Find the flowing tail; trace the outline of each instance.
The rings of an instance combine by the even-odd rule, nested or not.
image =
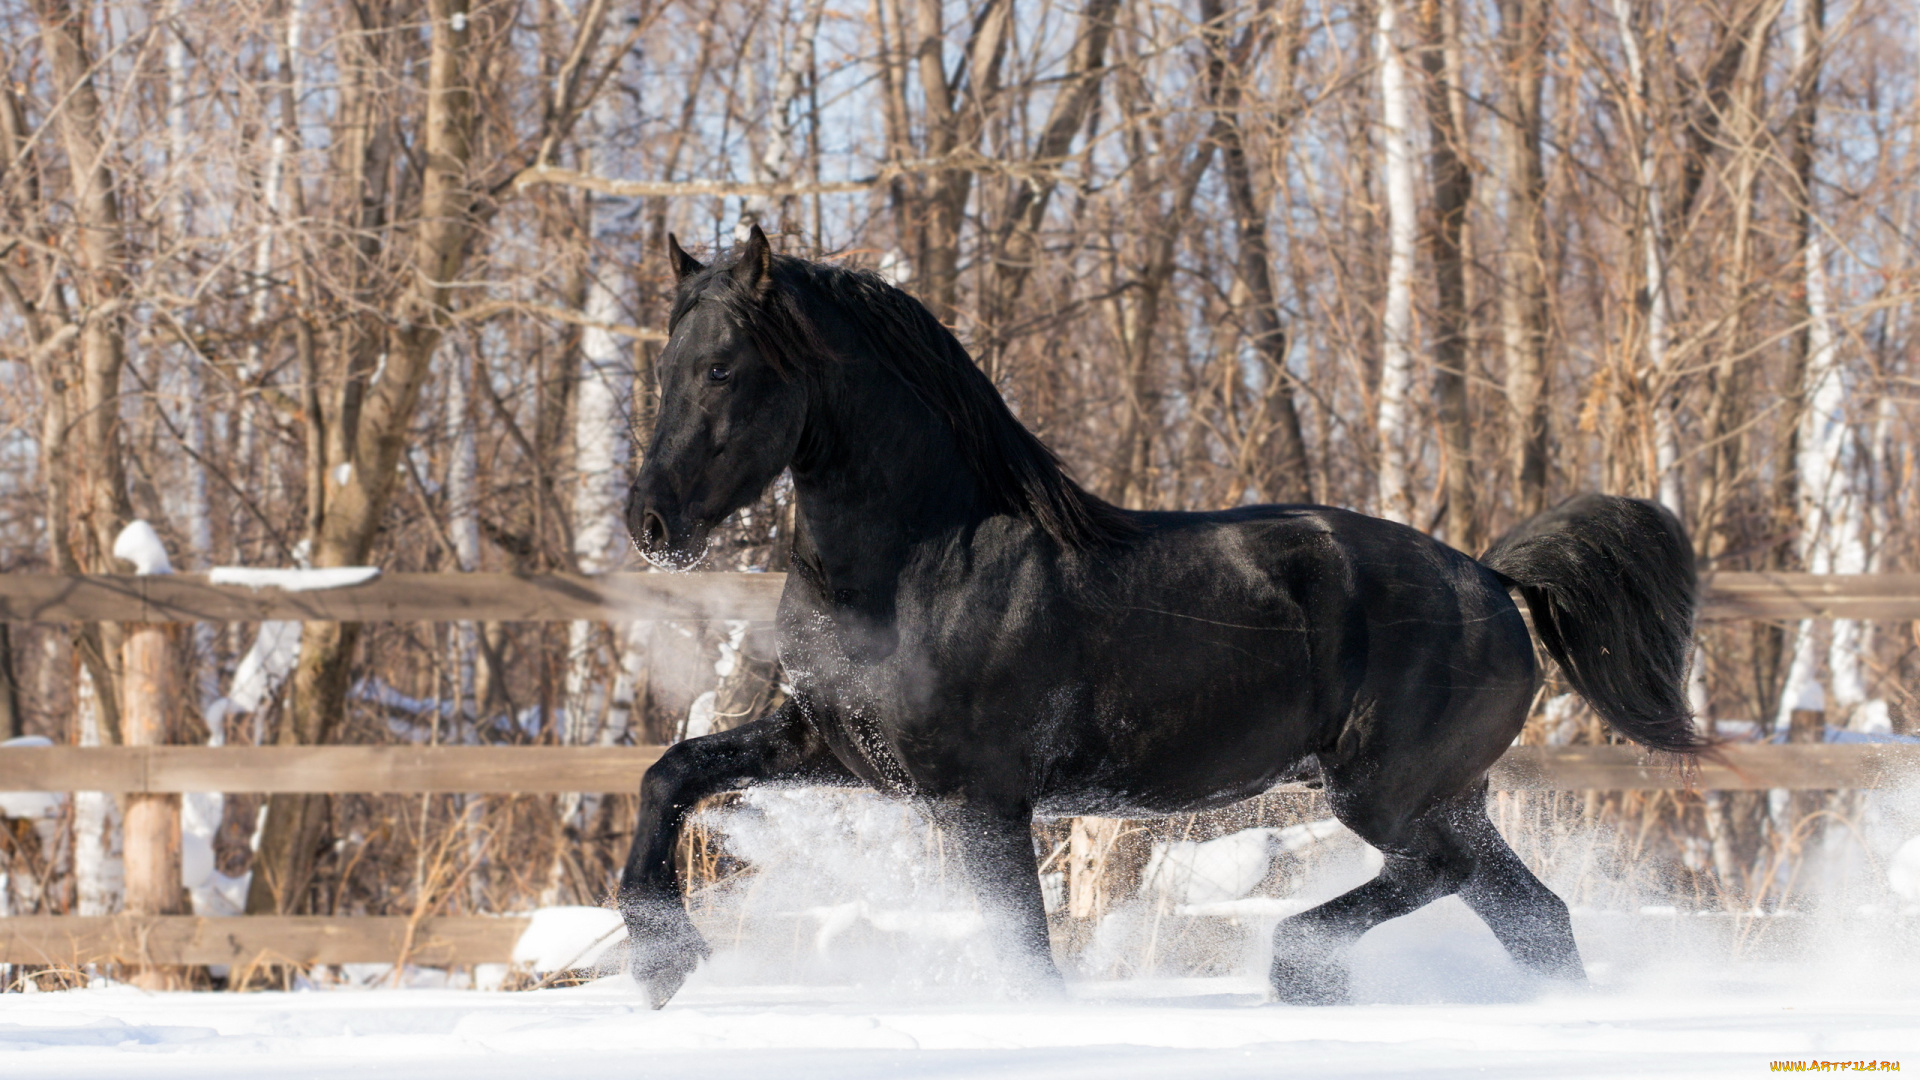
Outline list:
[[[1576,691],[1616,730],[1650,749],[1695,754],[1713,745],[1693,727],[1685,687],[1697,600],[1697,581],[1692,547],[1679,520],[1665,508],[1650,501],[1590,494],[1574,497],[1526,521],[1494,543],[1480,561],[1521,592],[1531,612],[1535,630]]]

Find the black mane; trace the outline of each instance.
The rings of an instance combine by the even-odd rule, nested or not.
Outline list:
[[[872,272],[775,255],[768,287],[757,291],[736,281],[729,265],[714,265],[682,284],[669,319],[669,332],[698,301],[720,302],[773,364],[805,374],[834,359],[804,312],[809,302],[827,305],[858,332],[872,357],[905,382],[924,404],[947,421],[985,495],[1002,510],[1026,516],[1063,546],[1079,551],[1104,547],[1136,532],[1130,516],[1078,486],[1052,452],[1018,420],[960,342],[921,303]]]

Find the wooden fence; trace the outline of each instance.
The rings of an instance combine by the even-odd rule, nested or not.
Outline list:
[[[636,792],[644,772],[664,750],[657,746],[618,747],[357,745],[297,747],[118,746],[114,747],[17,747],[0,749],[0,791],[107,791],[138,794],[202,792],[255,793],[493,793]],[[1721,762],[1701,762],[1691,777],[1633,745],[1512,747],[1489,774],[1495,790],[1658,790],[1877,789],[1895,786],[1920,773],[1920,744],[1729,745]],[[1307,790],[1303,785],[1285,785],[1274,790]]]
[[[357,621],[771,620],[784,575],[731,573],[642,575],[391,574],[351,587],[311,591],[210,584],[204,575],[0,575],[0,619],[20,622]],[[152,794],[189,792],[478,793],[632,792],[662,747],[496,747],[383,745],[298,747],[19,747],[0,750],[0,790],[96,790]],[[31,916],[0,919],[0,963],[72,965],[113,962],[149,965],[390,962],[465,964],[507,961],[526,920],[513,917],[126,917]],[[1689,777],[1629,746],[1515,747],[1497,764],[1490,779],[1499,790],[1653,790],[1869,789],[1894,786],[1920,774],[1920,745],[1736,745]],[[1718,574],[1703,580],[1702,617],[1708,619],[1920,619],[1920,575]]]
[[[625,573],[598,575],[476,573],[466,574],[400,574],[385,574],[361,585],[311,591],[210,584],[205,575],[0,575],[0,620],[17,622],[362,621],[628,621],[721,619],[772,620],[785,575],[765,573]],[[1708,620],[1834,618],[1885,620],[1920,619],[1920,574],[1824,575],[1789,573],[1722,573],[1703,578],[1701,616]]]

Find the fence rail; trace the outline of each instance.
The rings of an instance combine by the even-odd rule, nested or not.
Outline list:
[[[72,791],[93,790],[132,793],[501,793],[632,792],[664,748],[657,746],[612,747],[552,746],[508,747],[382,745],[220,747],[166,746],[57,747],[0,747],[0,790]]]
[[[663,747],[493,747],[386,745],[287,747],[116,746],[112,747],[13,747],[0,749],[0,791],[102,790],[131,793],[235,792],[240,793],[496,793],[633,792]],[[1495,790],[1653,790],[1878,789],[1920,780],[1920,744],[1859,744],[1736,745],[1723,748],[1723,762],[1701,762],[1693,776],[1630,745],[1512,747],[1489,774]]]
[[[362,621],[629,621],[731,619],[772,620],[785,579],[784,573],[621,573],[597,575],[480,573],[388,573],[361,585],[309,591],[210,583],[205,575],[0,575],[0,620],[21,622]],[[1721,573],[1703,577],[1701,615],[1708,620],[1831,618],[1890,620],[1920,619],[1920,574],[1822,575],[1791,573]]]
[[[251,916],[224,918],[189,916],[58,916],[0,917],[0,963],[79,968],[89,964],[184,965],[223,964],[238,967],[267,963],[299,965],[408,962],[428,967],[507,962],[529,919],[509,916],[454,916],[413,919],[402,916]]]

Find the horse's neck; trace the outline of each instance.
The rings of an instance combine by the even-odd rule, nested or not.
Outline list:
[[[919,401],[865,401],[866,408],[845,410],[826,436],[827,444],[818,461],[794,471],[800,528],[796,538],[796,557],[809,571],[819,574],[829,595],[856,594],[874,602],[897,587],[901,570],[920,559],[930,545],[944,545],[984,517],[974,473],[962,460],[950,432]]]

